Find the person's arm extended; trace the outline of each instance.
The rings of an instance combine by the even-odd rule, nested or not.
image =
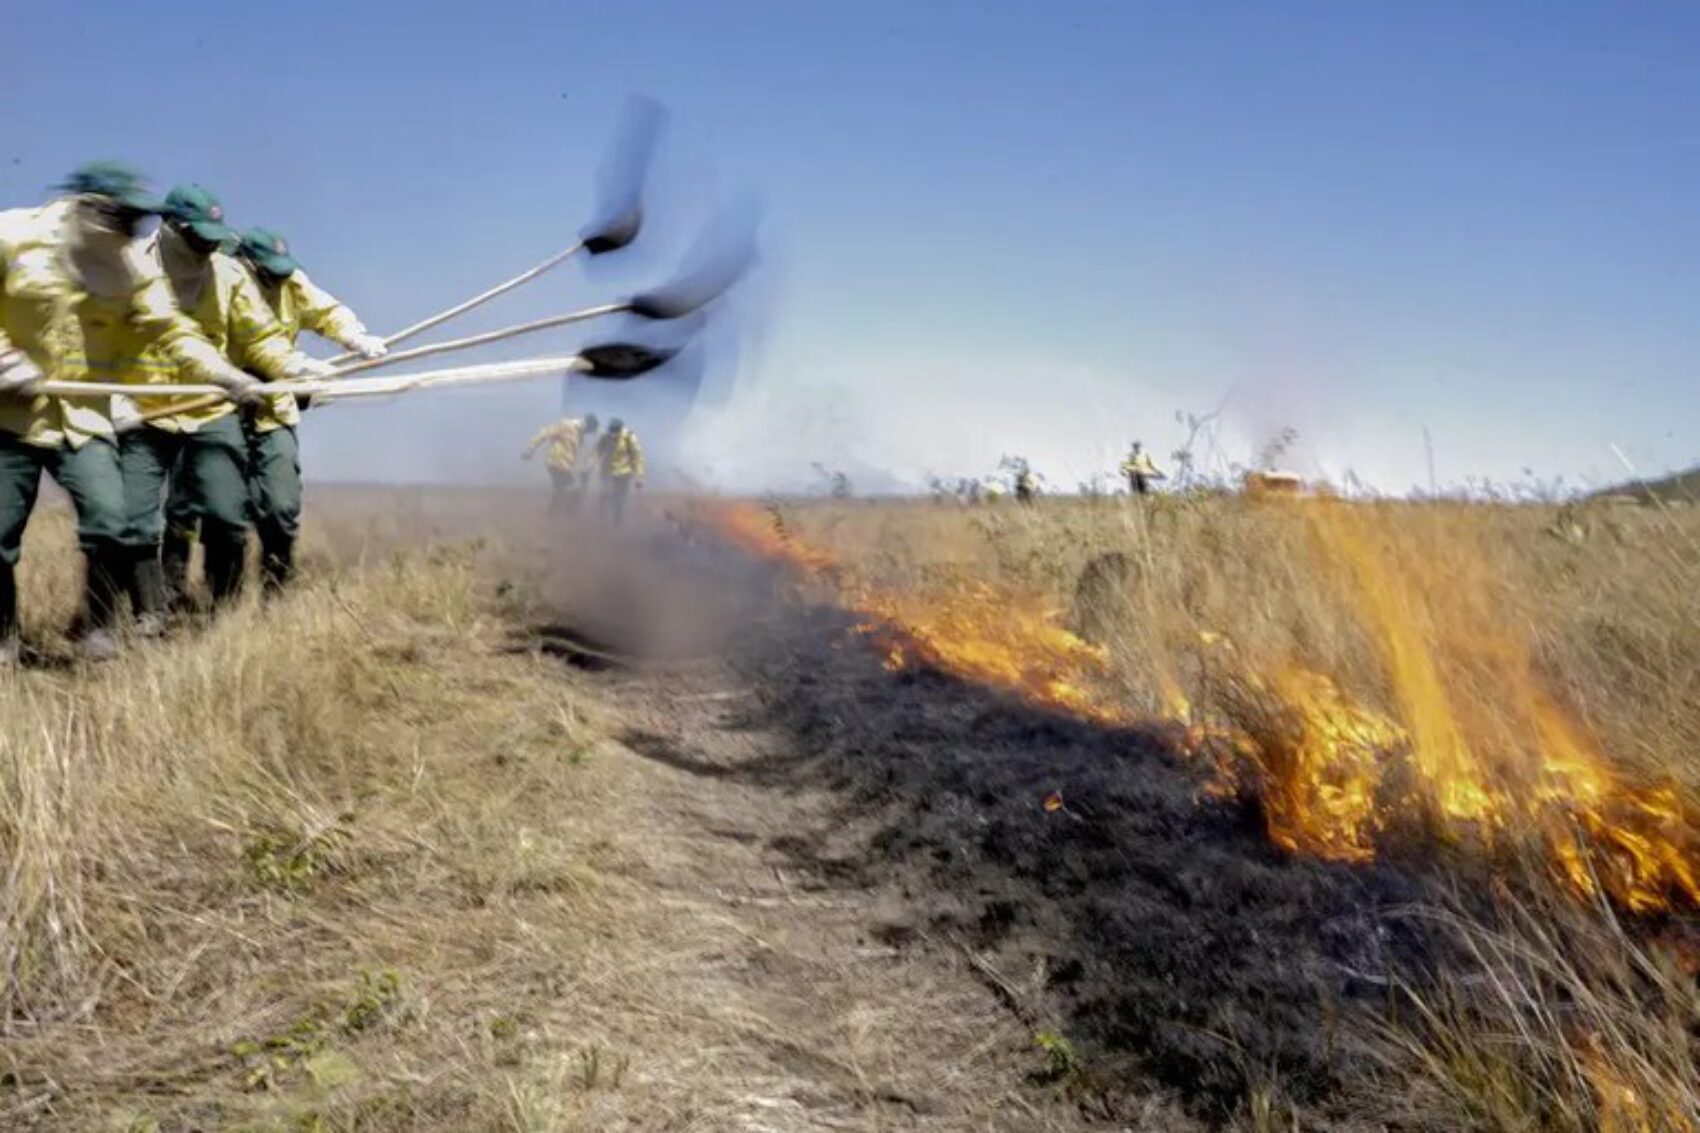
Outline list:
[[[552,424],[544,428],[534,435],[523,454],[522,459],[531,459],[538,449],[559,434],[560,424]]]
[[[303,271],[297,270],[283,285],[293,291],[300,312],[301,326],[348,349],[358,352],[368,359],[382,357],[388,350],[383,340],[371,334],[351,308],[315,283]]]
[[[188,383],[204,382],[221,386],[237,401],[249,401],[256,397],[261,383],[228,362],[223,355],[201,332],[197,324],[178,307],[165,276],[157,271],[142,274],[140,285],[132,299],[131,318],[148,343],[156,346],[177,366],[180,376]]]

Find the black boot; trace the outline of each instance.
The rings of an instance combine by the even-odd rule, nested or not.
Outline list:
[[[132,552],[129,585],[132,607],[135,616],[137,636],[149,638],[162,636],[165,632],[168,604],[166,579],[159,548],[155,547]]]
[[[88,551],[83,604],[77,641],[78,652],[87,661],[105,661],[117,656],[117,646],[111,631],[117,616],[119,603],[125,591],[128,572],[128,556],[121,548],[103,547]]]
[[[20,647],[17,614],[17,592],[14,566],[0,561],[0,671],[18,665]]]
[[[246,542],[221,539],[204,539],[204,566],[214,608],[229,604],[239,596],[244,582],[246,562]]]
[[[172,611],[185,611],[191,606],[188,586],[188,575],[193,539],[191,532],[176,528],[168,528],[160,552],[160,559],[165,597],[168,609]]]
[[[294,540],[284,535],[275,534],[261,537],[261,561],[264,591],[268,594],[276,594],[292,580],[294,568],[293,559]]]

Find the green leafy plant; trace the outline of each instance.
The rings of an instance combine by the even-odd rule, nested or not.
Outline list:
[[[1042,1053],[1045,1062],[1037,1076],[1042,1081],[1056,1083],[1072,1083],[1080,1081],[1084,1075],[1084,1066],[1073,1044],[1063,1035],[1054,1031],[1041,1031],[1035,1035],[1035,1043]]]
[[[300,831],[274,826],[261,830],[245,845],[244,854],[251,877],[263,888],[289,893],[300,892],[333,869],[338,852],[347,845],[351,837],[352,812],[344,812],[328,825],[316,831]]]

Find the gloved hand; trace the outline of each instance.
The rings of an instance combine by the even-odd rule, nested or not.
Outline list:
[[[21,351],[15,350],[0,356],[0,393],[22,397],[34,396],[44,376],[37,366]]]
[[[125,395],[114,395],[110,402],[110,418],[115,430],[119,433],[131,431],[143,424],[140,418],[140,410],[133,398]]]
[[[222,363],[213,372],[213,381],[225,390],[226,396],[243,408],[255,408],[264,404],[266,396],[263,382],[227,363]]]
[[[385,357],[389,351],[388,346],[382,338],[368,333],[356,336],[350,344],[353,350],[360,354],[364,359],[373,360]]]
[[[297,353],[289,362],[288,377],[293,380],[322,380],[337,377],[336,368],[328,362]]]

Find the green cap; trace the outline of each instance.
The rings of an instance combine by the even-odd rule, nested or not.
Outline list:
[[[194,184],[185,184],[174,187],[166,197],[160,214],[189,227],[200,237],[210,243],[222,245],[235,237],[235,231],[224,221],[224,211],[220,202],[208,189]]]
[[[255,227],[241,234],[238,250],[239,255],[264,273],[278,277],[287,277],[299,268],[299,263],[291,254],[284,238],[271,230]]]
[[[121,163],[109,161],[93,161],[78,167],[57,188],[61,191],[73,194],[107,197],[140,213],[157,214],[162,210],[162,201],[144,189],[144,178],[134,169]]]

